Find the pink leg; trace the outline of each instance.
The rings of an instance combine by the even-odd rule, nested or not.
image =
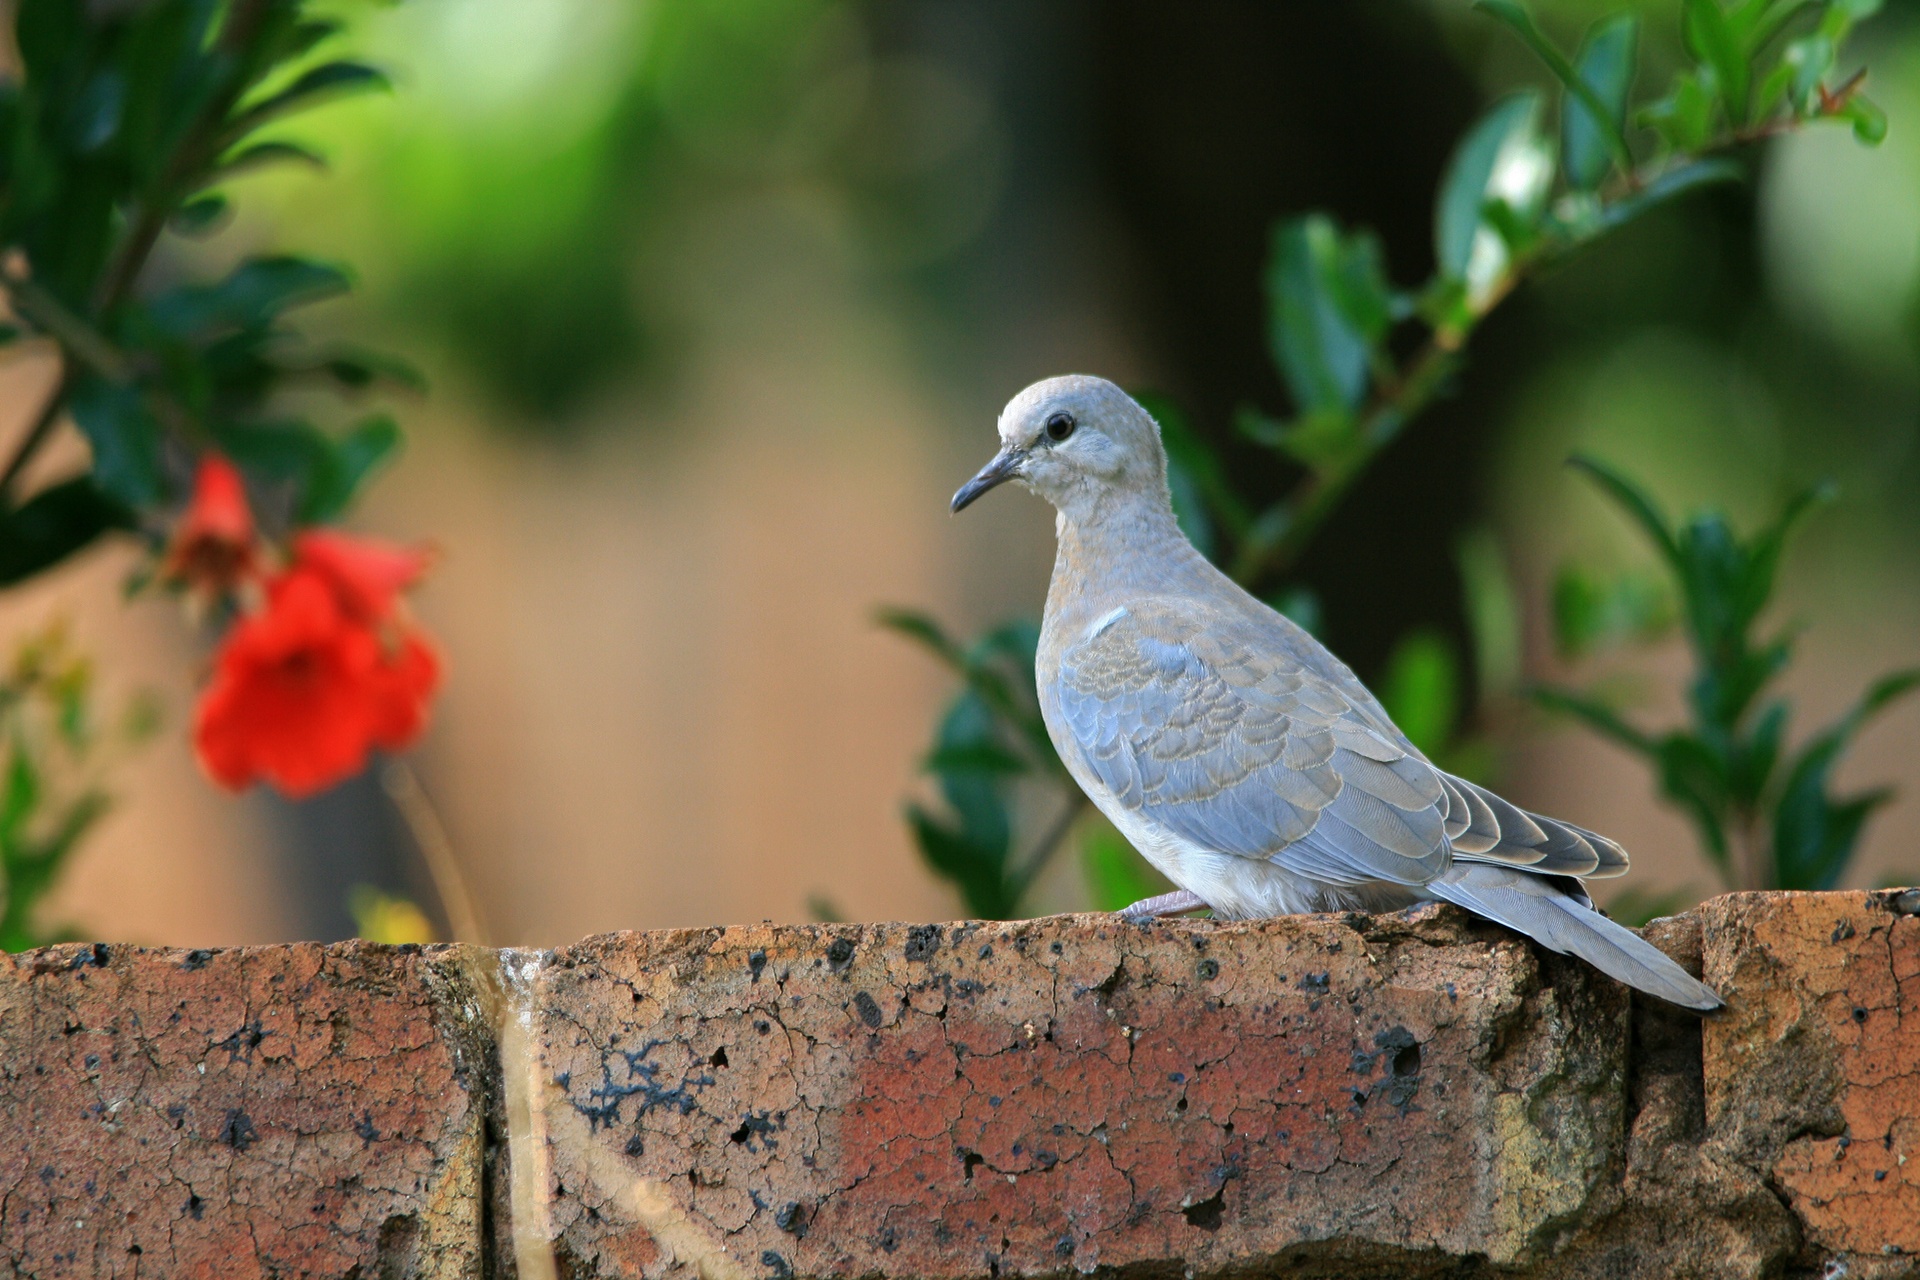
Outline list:
[[[1182,914],[1205,907],[1207,903],[1196,895],[1186,890],[1179,890],[1138,901],[1116,913],[1129,921],[1139,923],[1157,918]]]

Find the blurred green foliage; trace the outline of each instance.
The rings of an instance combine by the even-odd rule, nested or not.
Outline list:
[[[15,19],[21,74],[0,84],[0,269],[16,324],[5,336],[13,344],[40,338],[59,354],[61,376],[0,475],[0,585],[40,572],[112,529],[139,529],[182,494],[194,455],[215,447],[240,465],[282,523],[335,517],[399,441],[397,427],[382,413],[330,430],[286,409],[286,392],[316,382],[354,393],[376,383],[414,379],[398,361],[347,346],[310,347],[283,323],[288,312],[347,291],[349,277],[338,267],[288,256],[249,257],[215,278],[143,287],[148,263],[167,236],[204,237],[225,224],[228,182],[265,165],[316,163],[302,147],[260,136],[262,130],[339,95],[385,86],[382,74],[359,63],[315,54],[340,32],[337,23],[311,18],[304,0],[158,0],[137,5],[78,5],[59,0],[21,0]],[[92,468],[20,501],[14,492],[26,466],[68,413],[92,446]]]
[[[81,838],[107,813],[111,803],[99,777],[127,748],[149,737],[159,722],[153,700],[137,695],[111,720],[101,723],[91,665],[75,651],[65,627],[55,624],[19,643],[0,684],[0,841],[0,950],[17,951],[73,938],[71,930],[48,926],[38,918],[41,905]]]
[[[304,0],[147,0],[133,5],[21,0],[12,8],[19,72],[0,81],[0,278],[11,317],[0,344],[56,357],[59,374],[0,470],[0,587],[21,584],[114,531],[132,532],[157,548],[203,453],[222,453],[245,473],[254,509],[272,533],[337,517],[400,441],[388,414],[355,409],[344,423],[320,424],[295,408],[315,386],[354,397],[377,385],[417,386],[417,376],[396,359],[346,344],[308,344],[285,322],[289,313],[348,291],[344,268],[280,253],[248,256],[200,279],[182,267],[181,243],[215,235],[230,221],[229,185],[268,166],[318,166],[316,154],[265,132],[325,101],[387,85],[380,71],[324,52],[342,29]],[[108,806],[95,774],[106,745],[140,737],[133,727],[102,735],[92,725],[88,669],[56,632],[29,642],[0,696],[8,756],[0,835],[6,894],[0,945],[12,949],[48,940],[34,914],[76,844]],[[69,418],[91,446],[87,466],[21,495],[30,464]]]
[[[1691,191],[1746,175],[1727,151],[1822,120],[1844,124],[1868,144],[1884,136],[1885,115],[1861,94],[1858,74],[1836,80],[1841,43],[1880,0],[1681,0],[1686,59],[1661,95],[1636,101],[1641,21],[1633,12],[1608,15],[1591,25],[1572,57],[1559,48],[1518,0],[1477,0],[1475,8],[1510,29],[1538,56],[1557,85],[1557,134],[1548,124],[1548,95],[1528,88],[1494,101],[1462,136],[1441,178],[1433,208],[1434,274],[1414,289],[1393,286],[1376,237],[1315,211],[1275,224],[1265,276],[1268,351],[1292,402],[1287,417],[1245,408],[1233,425],[1241,435],[1292,463],[1298,479],[1277,499],[1247,495],[1177,407],[1157,397],[1142,398],[1162,425],[1177,518],[1196,546],[1243,584],[1298,620],[1318,614],[1310,594],[1281,580],[1364,471],[1457,376],[1473,332],[1519,283]],[[940,768],[938,745],[929,763],[961,825],[941,828],[916,809],[909,814],[923,858],[982,915],[1013,914],[1031,874],[1010,881],[1000,871],[1014,842],[1013,781],[1026,777],[1061,794],[1054,807],[1080,804],[1078,790],[1046,752],[1045,767],[1003,767],[994,786]],[[1484,744],[1461,732],[1460,661],[1434,632],[1415,631],[1394,652],[1380,692],[1390,711],[1422,749],[1467,772],[1485,775],[1492,762]],[[1555,594],[1562,645],[1586,646],[1658,625],[1660,605],[1631,583],[1600,586],[1570,577]],[[1504,612],[1506,635],[1517,636],[1517,607],[1497,590],[1484,546],[1461,569],[1475,630]],[[942,717],[940,744],[961,717],[977,739],[1018,737],[1026,729],[966,687]],[[1517,640],[1475,639],[1483,690],[1517,677]],[[1799,821],[1831,846],[1853,809],[1808,811]],[[1090,878],[1111,888],[1111,851],[1087,859]],[[982,832],[978,845],[950,838],[957,829]],[[945,652],[960,655],[964,646],[942,634]]]
[[[1920,684],[1920,667],[1898,672],[1874,681],[1849,712],[1792,752],[1784,744],[1790,709],[1784,698],[1763,696],[1791,660],[1792,632],[1761,636],[1756,628],[1773,592],[1789,534],[1807,513],[1831,496],[1825,488],[1806,490],[1760,531],[1743,540],[1720,512],[1701,512],[1676,529],[1636,483],[1595,459],[1578,458],[1577,464],[1651,541],[1677,593],[1695,672],[1686,692],[1690,724],[1660,735],[1643,732],[1600,696],[1553,687],[1535,691],[1541,704],[1568,713],[1653,765],[1662,794],[1691,817],[1709,857],[1730,887],[1825,890],[1839,883],[1868,817],[1893,796],[1887,788],[1841,797],[1831,793],[1832,772],[1848,743],[1868,719]],[[1575,613],[1577,634],[1560,638],[1563,651],[1578,652],[1590,636],[1584,615]]]

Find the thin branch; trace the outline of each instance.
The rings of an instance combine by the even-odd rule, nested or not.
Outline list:
[[[1070,782],[1066,786],[1065,805],[1059,815],[1037,843],[1035,849],[1016,874],[1014,882],[1014,901],[1019,901],[1027,892],[1063,843],[1089,802],[1088,798],[1082,789]]]
[[[389,761],[381,771],[382,785],[401,815],[423,857],[455,941],[488,946],[490,937],[445,827],[433,803],[408,764],[398,759]]]
[[[38,413],[0,475],[0,508],[8,505],[14,487],[33,457],[51,436],[62,416],[69,384],[69,379],[63,358],[61,372]]]

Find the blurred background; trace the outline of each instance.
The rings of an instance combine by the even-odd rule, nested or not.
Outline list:
[[[270,172],[234,185],[240,217],[205,253],[288,246],[354,264],[360,289],[310,319],[398,350],[428,371],[431,394],[400,406],[410,448],[356,513],[358,527],[437,543],[443,559],[414,603],[448,655],[449,683],[416,764],[495,942],[550,945],[596,931],[762,920],[951,918],[960,902],[923,868],[901,816],[950,678],[872,618],[884,603],[924,608],[964,633],[1040,608],[1053,549],[1050,510],[1011,490],[952,520],[946,498],[992,452],[997,409],[1031,379],[1077,370],[1169,395],[1257,486],[1286,479],[1269,453],[1234,442],[1234,411],[1286,403],[1267,353],[1260,279],[1275,218],[1317,207],[1379,230],[1396,281],[1431,270],[1431,195],[1454,142],[1491,95],[1542,76],[1520,45],[1458,0],[1355,0],[1342,4],[697,0],[412,0],[348,10],[353,50],[391,72],[397,91],[333,105],[288,132],[330,156],[332,173]],[[1562,461],[1584,447],[1645,478],[1670,512],[1717,504],[1751,528],[1814,478],[1841,487],[1788,556],[1777,618],[1807,624],[1787,687],[1801,732],[1840,713],[1867,680],[1920,650],[1920,25],[1896,6],[1864,29],[1857,45],[1893,130],[1878,150],[1827,128],[1769,143],[1753,185],[1696,193],[1529,286],[1479,333],[1457,389],[1378,462],[1302,562],[1332,648],[1371,681],[1400,637],[1424,624],[1468,646],[1454,548],[1469,531],[1489,529],[1522,607],[1525,671],[1566,678],[1548,636],[1552,575],[1570,557],[1614,570],[1648,561],[1644,543]],[[0,604],[7,634],[62,612],[114,683],[160,693],[168,728],[116,776],[117,810],[89,840],[48,913],[104,938],[199,945],[350,935],[350,887],[369,883],[438,908],[407,826],[371,778],[297,806],[258,790],[236,801],[199,780],[185,732],[202,642],[173,608],[120,598],[132,551],[103,545]],[[1501,723],[1497,783],[1515,801],[1615,835],[1633,851],[1636,886],[1705,896],[1717,880],[1639,762],[1561,721],[1521,715]],[[1843,785],[1896,784],[1909,793],[1875,819],[1849,877],[1861,885],[1920,878],[1920,701],[1876,721],[1846,762]],[[1650,693],[1646,722],[1678,714],[1679,640],[1605,660]],[[1040,888],[1043,909],[1083,906],[1078,867],[1063,859]],[[1543,0],[1543,22],[1569,33],[1614,4]],[[1677,4],[1642,5],[1655,75]],[[36,370],[9,366],[10,406]]]

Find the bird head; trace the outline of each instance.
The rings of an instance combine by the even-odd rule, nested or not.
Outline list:
[[[1167,503],[1166,457],[1154,418],[1115,384],[1093,376],[1069,375],[1033,383],[1010,401],[999,418],[1000,451],[952,499],[951,510],[957,513],[992,488],[1013,479],[1048,500],[1069,519],[1083,519],[1115,499],[1132,496]]]

